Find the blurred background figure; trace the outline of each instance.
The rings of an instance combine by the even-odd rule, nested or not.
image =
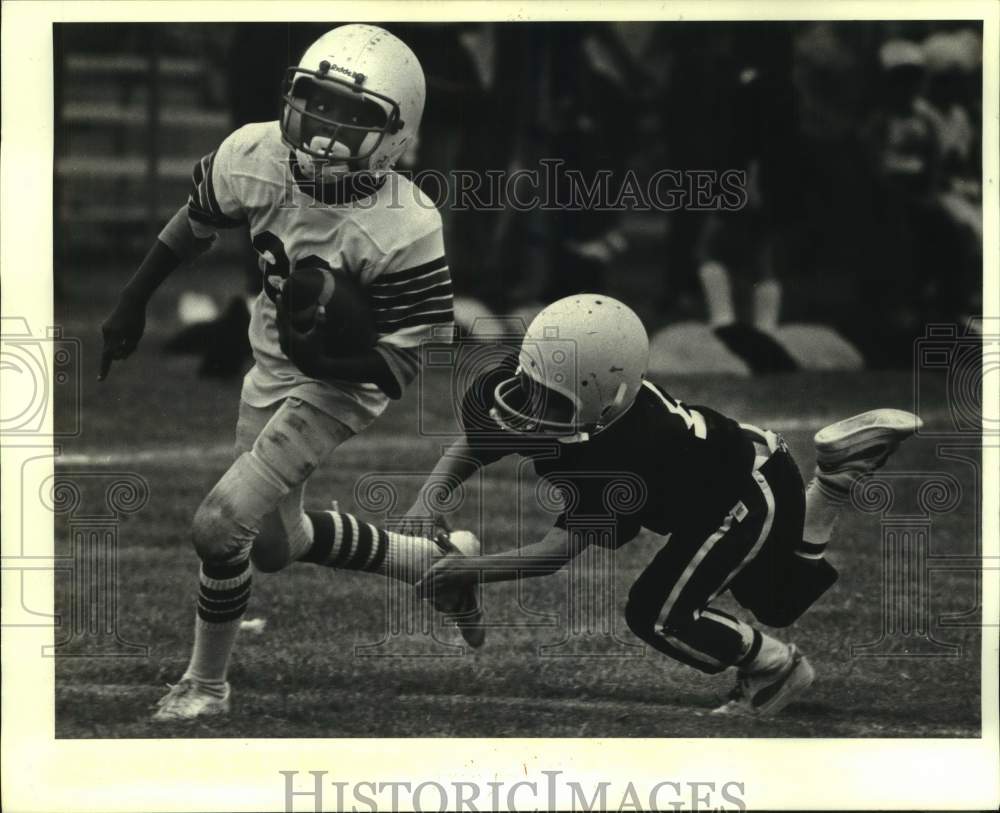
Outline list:
[[[968,95],[961,65],[972,58],[968,39],[960,33],[943,32],[931,35],[923,44],[905,39],[889,39],[879,47],[880,77],[879,102],[864,129],[879,189],[882,256],[890,273],[882,273],[874,300],[884,307],[883,323],[895,334],[919,332],[922,323],[958,320],[975,308],[981,234],[978,181],[978,159],[973,157],[973,125],[962,103]],[[907,289],[899,291],[899,269],[905,269]],[[962,182],[974,173],[974,185]]]
[[[787,22],[783,23],[531,23],[388,24],[418,55],[427,77],[427,105],[420,138],[401,163],[441,209],[456,289],[471,314],[532,316],[545,302],[579,291],[605,292],[632,304],[653,331],[697,323],[750,373],[778,371],[807,363],[786,341],[789,325],[823,326],[856,348],[871,367],[910,364],[912,343],[925,322],[963,320],[981,309],[981,31],[965,22]],[[237,125],[277,118],[284,69],[331,23],[56,26],[56,296],[73,299],[85,293],[71,271],[82,262],[118,271],[133,264],[150,234],[186,196],[191,164]],[[169,351],[199,354],[201,374],[236,378],[248,363],[245,335],[246,301],[260,290],[260,271],[246,235],[230,235],[211,258],[212,272],[191,274],[176,293],[176,311],[161,314]],[[546,177],[545,161],[576,172],[587,186],[606,172],[612,203],[627,183],[643,189],[658,170],[740,172],[745,180],[745,205],[713,210],[643,208],[627,195],[606,207],[516,206],[512,199],[566,200],[570,187],[565,172],[540,190],[525,173]],[[226,273],[240,276],[245,294],[220,281]]]
[[[943,224],[939,231],[948,234],[943,248],[954,247],[956,258],[954,269],[959,279],[951,282],[953,295],[944,302],[949,311],[947,318],[958,317],[962,322],[981,312],[982,208],[981,166],[982,86],[981,76],[982,46],[980,35],[971,28],[931,33],[923,43],[928,76],[925,94],[927,115],[937,134],[941,152],[941,182],[936,201]]]

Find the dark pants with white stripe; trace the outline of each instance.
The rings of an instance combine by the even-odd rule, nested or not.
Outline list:
[[[817,566],[794,555],[802,540],[805,505],[803,480],[793,459],[780,439],[771,456],[749,475],[737,501],[724,518],[715,517],[703,526],[675,531],[632,586],[626,610],[627,621],[634,633],[661,652],[707,673],[716,673],[751,658],[757,646],[752,628],[709,605],[724,590],[729,589],[739,602],[768,624],[789,619],[792,612],[799,614],[819,595],[811,597],[793,589],[794,601],[784,597],[790,578],[795,578],[795,568]]]

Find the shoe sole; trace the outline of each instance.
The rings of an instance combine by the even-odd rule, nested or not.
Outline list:
[[[747,716],[753,716],[753,713],[749,707],[743,703],[738,703],[730,701],[711,710],[710,714],[714,715]]]
[[[754,708],[756,714],[761,717],[773,716],[782,710],[811,686],[815,678],[815,670],[804,656],[796,655],[798,660],[795,665],[785,678],[776,694],[766,702]]]
[[[814,437],[814,442],[819,457],[828,462],[836,463],[831,458],[850,456],[868,447],[880,444],[897,445],[921,429],[924,422],[916,415],[902,410],[892,409],[876,409],[836,422],[818,431]]]
[[[230,712],[230,705],[228,697],[223,704],[210,707],[198,714],[190,717],[180,716],[160,716],[159,712],[155,713],[152,717],[153,722],[187,722],[208,717],[212,717],[225,715]]]
[[[191,717],[183,717],[179,715],[173,715],[169,717],[161,717],[159,712],[153,715],[153,723],[188,723],[194,720],[200,720],[205,717],[220,717],[229,713],[229,705],[227,704],[223,707],[213,707],[212,709],[204,711]]]

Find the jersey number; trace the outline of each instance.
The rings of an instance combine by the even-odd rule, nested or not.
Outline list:
[[[274,303],[284,281],[288,276],[292,268],[297,269],[317,268],[333,271],[332,267],[323,259],[314,254],[290,260],[281,239],[270,231],[264,231],[252,237],[252,245],[261,260],[259,264],[263,274],[263,289],[270,300]]]
[[[688,430],[692,432],[697,439],[707,439],[707,427],[704,417],[697,411],[686,408],[679,402],[673,400],[662,393],[656,386],[646,382],[647,386],[655,393],[670,412],[678,416],[685,424]]]

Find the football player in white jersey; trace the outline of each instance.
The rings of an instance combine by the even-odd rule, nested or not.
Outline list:
[[[106,378],[112,362],[130,356],[142,335],[148,298],[171,272],[209,247],[220,229],[248,224],[264,278],[263,290],[254,303],[249,331],[255,364],[244,379],[236,435],[236,459],[198,508],[193,521],[193,542],[202,563],[193,652],[185,674],[160,702],[154,720],[180,720],[227,712],[229,705],[228,662],[251,592],[251,554],[259,568],[273,572],[297,560],[382,573],[413,582],[443,549],[432,540],[387,532],[345,515],[312,515],[319,522],[335,524],[315,546],[313,520],[303,509],[304,482],[342,442],[366,428],[417,375],[419,343],[433,330],[452,324],[452,289],[443,246],[441,216],[429,199],[391,168],[416,135],[425,102],[424,72],[410,49],[390,32],[368,25],[344,25],[324,34],[286,74],[282,120],[242,126],[195,166],[189,202],[166,225],[103,326],[104,342],[100,379]],[[342,270],[360,284],[370,296],[379,336],[373,350],[349,357],[317,357],[310,336],[297,333],[282,322],[281,289],[291,270],[305,268]],[[470,643],[481,643],[481,631],[462,629]]]

